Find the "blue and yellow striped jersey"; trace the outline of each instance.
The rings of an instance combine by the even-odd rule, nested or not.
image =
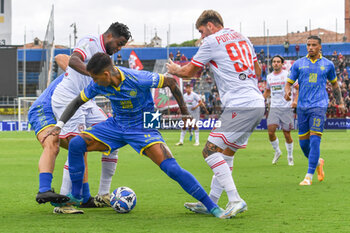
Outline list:
[[[121,75],[121,82],[118,87],[114,86],[100,86],[96,83],[92,82],[81,92],[80,97],[86,102],[98,95],[102,95],[110,100],[114,116],[119,122],[126,126],[132,126],[136,124],[143,124],[143,112],[150,112],[154,110],[154,101],[151,92],[151,88],[163,87],[164,80],[164,76],[161,74],[144,71],[139,71],[121,67],[116,67]]]
[[[287,81],[292,84],[298,79],[299,89],[298,108],[306,108],[317,107],[326,108],[328,105],[328,95],[326,89],[326,84],[328,79],[332,83],[337,81],[334,64],[329,60],[321,56],[320,58],[315,61],[311,61],[309,57],[308,56],[298,59],[292,66]]]

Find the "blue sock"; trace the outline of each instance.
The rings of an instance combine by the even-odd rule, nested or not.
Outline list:
[[[87,182],[85,183],[83,183],[83,201],[81,202],[85,203],[89,200],[91,196],[89,187],[89,183]]]
[[[80,199],[82,195],[83,179],[85,167],[84,160],[84,154],[87,150],[87,146],[84,140],[81,136],[78,135],[71,139],[69,145],[68,159],[69,163],[69,170],[70,176],[72,183],[72,195],[76,198]]]
[[[167,159],[163,161],[160,165],[161,170],[165,172],[168,176],[178,182],[185,191],[195,198],[203,203],[210,212],[213,208],[218,207],[209,197],[203,188],[193,175],[179,166],[179,165],[174,158],[170,158],[172,159]]]
[[[308,173],[313,174],[314,174],[315,170],[317,166],[320,155],[320,147],[321,137],[316,135],[311,135],[310,138],[310,145],[309,162]]]
[[[45,192],[51,190],[51,186],[52,180],[53,177],[51,173],[40,173],[39,176],[39,192]]]
[[[299,143],[302,150],[306,158],[309,158],[310,148],[310,139],[305,139],[303,140],[299,140]]]

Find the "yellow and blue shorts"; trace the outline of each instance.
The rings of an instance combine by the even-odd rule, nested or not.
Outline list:
[[[40,133],[43,130],[48,127],[53,126],[56,124],[56,119],[52,110],[51,106],[49,105],[36,104],[34,103],[29,110],[28,115],[28,120],[31,126],[34,130],[36,135]]]
[[[143,123],[140,125],[136,125],[133,127],[125,127],[123,123],[118,121],[113,117],[111,117],[106,120],[93,126],[82,132],[83,133],[89,135],[98,141],[106,145],[109,149],[104,153],[107,155],[111,152],[124,146],[128,144],[135,150],[140,154],[144,154],[144,150],[149,147],[155,144],[160,143],[165,143],[159,131],[155,129],[143,129]]]
[[[318,134],[322,134],[324,129],[324,126],[326,118],[326,114],[327,108],[318,107],[315,107],[311,108],[298,108],[297,110],[298,124],[299,132],[299,136],[303,136],[309,133],[309,132],[313,132]]]

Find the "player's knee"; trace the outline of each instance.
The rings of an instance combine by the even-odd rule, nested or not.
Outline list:
[[[43,146],[44,150],[48,152],[53,155],[57,156],[59,152],[60,148],[59,150],[59,143],[58,143],[54,141],[48,141],[43,144]]]
[[[69,145],[69,151],[79,152],[83,154],[87,151],[87,147],[86,143],[82,137],[78,135],[70,140]]]
[[[179,165],[174,158],[170,158],[172,159],[167,159],[163,161],[160,165],[160,168],[171,178],[175,180],[176,180],[179,175],[180,174],[182,173],[182,169]]]

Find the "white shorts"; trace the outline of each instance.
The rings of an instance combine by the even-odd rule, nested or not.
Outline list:
[[[87,128],[104,121],[108,118],[101,108],[97,106],[97,104],[93,101],[91,105],[90,103],[86,109],[84,105],[79,108],[73,116],[64,126],[61,131],[59,138],[66,138],[70,136],[74,136],[78,135],[82,131],[83,131]],[[66,108],[67,105],[58,104],[52,101],[52,108],[55,115],[56,119],[59,119]]]
[[[214,128],[211,132],[208,138],[208,141],[216,145],[222,149],[226,149],[227,147],[234,151],[238,151],[236,150],[246,148],[249,138],[256,126],[260,123],[265,111],[265,106],[263,100],[256,100],[248,103],[243,106],[245,107],[237,107],[231,108],[225,107],[223,112],[219,119],[221,122],[221,128]]]
[[[267,120],[267,125],[277,125],[281,126],[284,131],[291,131],[294,127],[293,113],[293,109],[291,108],[280,108],[274,107],[270,109],[269,114]]]
[[[191,118],[195,119],[197,122],[200,118],[200,112],[198,107],[197,109],[196,109],[193,111],[189,110],[189,114],[193,117]]]

